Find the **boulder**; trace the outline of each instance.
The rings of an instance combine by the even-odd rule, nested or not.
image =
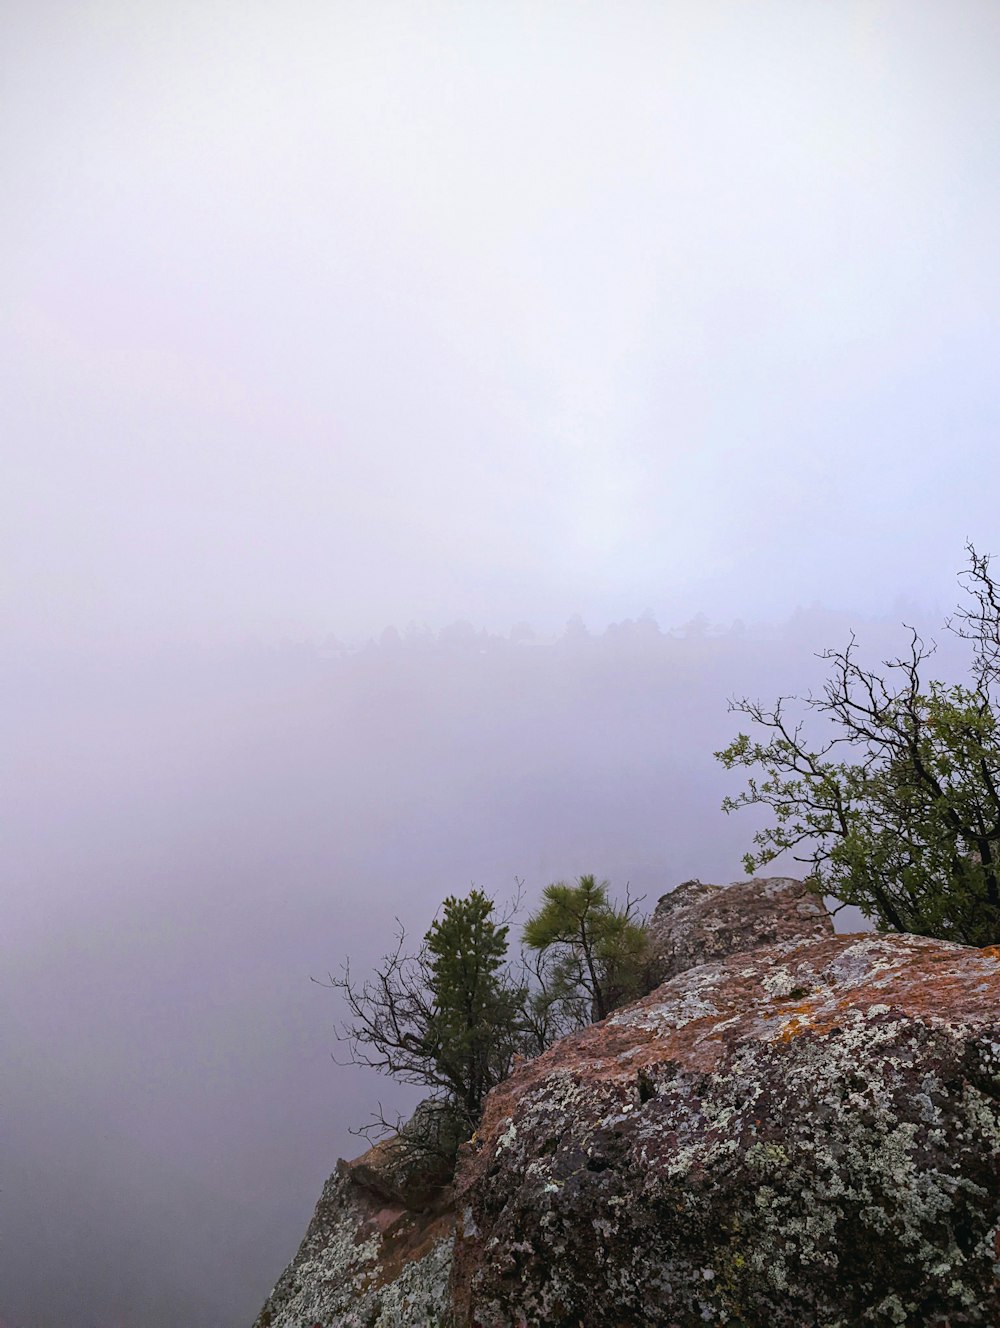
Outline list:
[[[723,886],[689,880],[661,897],[647,924],[654,978],[661,982],[693,967],[765,945],[833,935],[833,922],[821,897],[810,891],[803,881],[785,877],[759,878]]]
[[[463,1148],[456,1184],[457,1229],[452,1289],[455,1328],[625,1328],[629,1326],[766,1328],[983,1327],[1000,1323],[1000,949],[979,950],[907,935],[830,936],[821,915],[801,915],[822,934],[738,953],[682,972],[641,1001],[561,1041],[492,1091],[476,1138]],[[684,906],[694,916],[710,893],[688,889]],[[728,928],[701,928],[712,946]]]

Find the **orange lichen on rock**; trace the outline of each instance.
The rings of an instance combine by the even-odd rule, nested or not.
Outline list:
[[[338,1169],[328,1182],[304,1241],[254,1328],[448,1325],[452,1328],[605,1328],[692,1328],[705,1323],[801,1328],[804,1324],[992,1328],[1000,1319],[1000,945],[977,949],[910,935],[834,935],[822,903],[799,882],[777,878],[725,888],[690,883],[659,905],[654,936],[668,979],[648,996],[522,1063],[489,1095],[478,1131],[462,1148],[453,1190],[435,1170],[412,1166],[392,1139]]]
[[[1000,968],[996,954],[916,936],[860,934],[786,942],[689,968],[635,1004],[561,1042],[524,1066],[490,1095],[475,1144],[463,1154],[457,1184],[460,1222],[453,1284],[456,1324],[495,1328],[517,1322],[637,1325],[741,1322],[791,1328],[807,1323],[1000,1323],[994,1244],[1000,1213]]]
[[[805,1020],[797,1016],[793,1016],[783,1025],[778,1037],[778,1040],[782,1042],[788,1042],[800,1032],[811,1026],[808,1020]]]

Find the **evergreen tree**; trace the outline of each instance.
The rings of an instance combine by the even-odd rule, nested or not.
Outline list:
[[[528,1038],[523,1013],[527,993],[507,962],[508,927],[494,919],[494,902],[482,892],[474,889],[465,899],[449,895],[416,953],[407,952],[405,932],[400,929],[394,949],[386,955],[372,977],[356,983],[348,962],[339,976],[330,974],[329,984],[343,994],[351,1018],[339,1029],[339,1039],[348,1045],[350,1062],[372,1068],[399,1081],[429,1088],[433,1100],[448,1108],[458,1125],[447,1134],[451,1148],[476,1128],[487,1092],[509,1074],[513,1058]],[[379,1116],[372,1129],[383,1133],[396,1127]],[[427,1119],[437,1122],[447,1117],[429,1112]],[[414,1150],[423,1141],[412,1139]]]
[[[437,1073],[448,1084],[473,1126],[478,1120],[486,1093],[509,1073],[511,1060],[518,1044],[522,990],[512,983],[506,969],[508,927],[493,920],[494,902],[479,890],[473,890],[464,900],[451,895],[443,902],[441,917],[435,920],[424,938],[428,960],[428,984],[433,1003],[427,1034]]]
[[[549,958],[544,985],[536,1000],[560,1006],[564,1013],[564,1021],[578,1025],[605,1018],[614,1008],[642,993],[645,970],[646,935],[635,918],[635,901],[629,900],[622,907],[614,905],[608,897],[609,881],[598,882],[593,874],[579,877],[575,885],[564,882],[552,883],[544,889],[542,906],[527,922],[523,931],[523,944]]]

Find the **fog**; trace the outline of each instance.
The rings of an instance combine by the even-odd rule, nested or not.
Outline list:
[[[652,609],[663,618],[779,616],[813,600],[880,613],[899,596],[946,598],[964,536],[990,537],[1000,282],[997,224],[1000,13],[992,3],[699,3],[318,4],[39,0],[5,7],[2,38],[4,436],[15,442],[13,485],[6,486],[7,620],[18,637],[52,644],[379,633],[388,623],[471,621],[503,632],[522,618],[554,631],[574,612],[601,624]]]
[[[499,897],[591,870],[654,901],[682,879],[734,880],[756,822],[718,811],[737,784],[711,757],[736,731],[727,696],[803,692],[824,676],[814,653],[857,632],[875,660],[899,649],[901,619],[942,640],[933,672],[956,677],[961,653],[937,629],[955,602],[965,540],[997,553],[996,365],[1000,359],[1000,11],[991,3],[562,3],[215,3],[34,0],[0,16],[0,400],[5,884],[0,964],[0,1322],[7,1328],[230,1328],[247,1326],[303,1233],[322,1182],[377,1102],[404,1109],[412,1097],[332,1061],[338,998],[314,983],[349,954],[361,970],[377,958],[398,918],[419,937],[445,895],[475,884]]]
[[[521,629],[503,638],[457,623],[437,634],[415,631],[349,650],[307,648],[135,660],[6,677],[23,702],[7,733],[15,773],[8,786],[6,951],[0,976],[5,1070],[0,1247],[3,1322],[28,1328],[102,1325],[147,1328],[247,1326],[300,1238],[334,1160],[362,1150],[349,1129],[365,1124],[378,1104],[402,1110],[415,1099],[370,1074],[333,1064],[339,997],[315,983],[349,955],[362,973],[390,941],[397,918],[419,938],[445,895],[476,885],[509,900],[521,878],[529,905],[548,881],[594,871],[646,898],[646,907],[683,879],[736,880],[755,823],[753,813],[724,818],[718,804],[739,786],[711,757],[738,729],[726,696],[803,689],[824,676],[812,650],[845,641],[853,625],[873,658],[904,644],[896,625],[813,611],[772,629],[691,625],[670,634],[646,617],[591,635],[579,621],[551,640]],[[954,671],[945,640],[938,673]]]

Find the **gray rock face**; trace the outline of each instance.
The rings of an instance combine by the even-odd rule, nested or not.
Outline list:
[[[787,877],[757,878],[724,886],[688,881],[661,897],[648,923],[654,972],[660,982],[696,966],[761,946],[833,935],[833,922],[821,898],[808,890],[803,882]]]
[[[798,882],[778,878],[724,887],[688,883],[659,902],[652,928],[673,976],[649,996],[527,1061],[489,1096],[480,1129],[463,1148],[453,1189],[433,1166],[414,1167],[390,1140],[338,1169],[328,1181],[303,1244],[256,1321],[255,1328],[720,1328],[992,1328],[1000,1324],[1000,946],[979,950],[907,935],[834,936],[826,909]],[[422,1138],[437,1116],[414,1117]]]
[[[685,971],[639,1002],[558,1043],[493,1090],[476,1140],[465,1149],[457,1182],[458,1229],[453,1286],[455,1328],[606,1328],[640,1327],[825,1328],[996,1328],[1000,1310],[1000,946],[981,951],[917,937],[862,935],[761,948]]]
[[[453,1247],[453,1219],[448,1191],[438,1192],[437,1201],[417,1212],[406,1206],[407,1192],[391,1145],[383,1142],[352,1163],[342,1162],[326,1183],[306,1235],[296,1255],[279,1280],[255,1322],[254,1328],[436,1328],[447,1321],[449,1299],[448,1286]],[[422,1203],[428,1198],[421,1178],[418,1191]]]

